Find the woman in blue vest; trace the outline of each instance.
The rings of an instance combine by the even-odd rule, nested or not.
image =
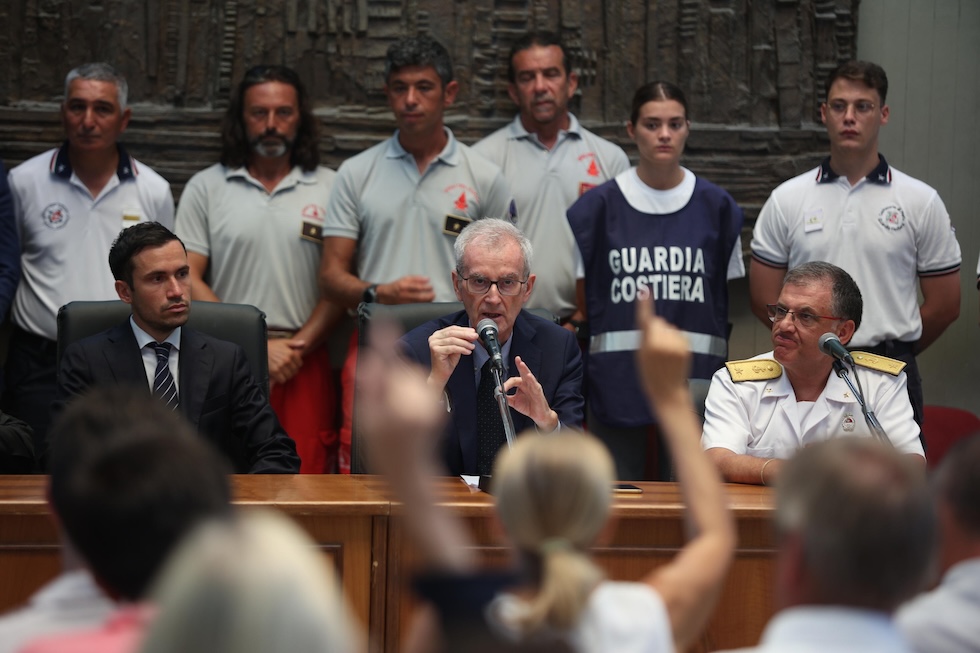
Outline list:
[[[627,129],[639,152],[638,165],[583,195],[568,211],[567,216],[581,256],[579,271],[579,310],[588,322],[590,337],[587,370],[587,422],[589,429],[607,444],[616,462],[619,479],[645,479],[647,444],[656,422],[640,388],[634,361],[639,336],[635,324],[634,304],[640,292],[652,293],[658,313],[684,332],[694,353],[691,378],[708,379],[727,360],[728,316],[727,280],[744,276],[739,235],[744,221],[742,211],[726,191],[691,172],[679,163],[691,128],[684,92],[671,83],[659,81],[646,84],[635,92]],[[670,467],[660,444],[656,479],[668,480]]]

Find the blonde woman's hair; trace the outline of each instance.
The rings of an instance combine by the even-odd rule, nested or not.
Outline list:
[[[166,567],[151,596],[159,611],[144,641],[140,653],[268,653],[281,650],[293,653],[351,652],[363,650],[359,626],[345,605],[335,572],[307,535],[288,518],[275,512],[259,511],[243,514],[233,521],[209,523],[200,528],[182,545]]]
[[[540,581],[537,593],[526,601],[526,609],[516,626],[527,635],[548,628],[564,630],[571,628],[577,621],[592,591],[605,576],[587,554],[608,518],[614,477],[613,462],[605,447],[594,437],[581,433],[564,431],[555,435],[527,434],[519,438],[512,450],[501,452],[494,469],[493,480],[498,512],[505,528],[514,543],[530,561],[539,563]]]

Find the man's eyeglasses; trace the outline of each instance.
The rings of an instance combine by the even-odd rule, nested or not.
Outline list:
[[[853,106],[856,114],[866,116],[876,109],[876,105],[868,101],[857,101],[852,104],[841,100],[836,100],[826,104],[832,113],[838,116],[842,116],[846,114],[848,107]]]
[[[461,277],[467,291],[476,295],[481,295],[487,293],[490,289],[495,284],[500,295],[505,296],[515,296],[521,293],[523,285],[527,282],[527,279],[522,280],[511,278],[505,278],[497,280],[491,280],[484,277],[474,275],[469,277]]]
[[[794,320],[802,327],[810,327],[816,325],[822,319],[835,320],[839,320],[844,318],[833,316],[826,316],[816,315],[806,312],[791,311],[776,304],[767,304],[768,313],[770,321],[774,323],[778,322],[787,317],[787,315],[792,315]]]

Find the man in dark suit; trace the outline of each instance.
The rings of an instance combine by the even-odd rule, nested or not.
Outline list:
[[[148,222],[124,229],[113,244],[108,258],[118,296],[132,307],[131,319],[102,333],[71,344],[63,354],[59,376],[59,401],[64,401],[93,385],[121,384],[142,386],[182,413],[208,441],[228,457],[236,473],[298,473],[300,463],[293,440],[283,430],[256,380],[252,376],[243,350],[238,346],[183,327],[190,313],[190,275],[184,244],[161,224]]]
[[[444,460],[451,474],[489,474],[497,451],[504,442],[502,421],[492,398],[492,372],[488,369],[489,354],[480,344],[475,327],[487,317],[496,323],[507,377],[504,387],[510,407],[516,433],[533,427],[544,434],[566,427],[580,428],[583,420],[582,357],[573,333],[553,323],[522,310],[532,291],[536,275],[530,274],[531,246],[525,235],[508,221],[488,218],[470,223],[460,234],[455,243],[456,270],[452,272],[453,287],[465,310],[425,324],[404,335],[403,342],[409,357],[430,368],[429,385],[443,389],[451,419],[444,438]]]

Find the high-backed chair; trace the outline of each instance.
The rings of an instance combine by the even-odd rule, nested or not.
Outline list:
[[[405,333],[431,320],[463,310],[464,306],[461,302],[437,302],[435,303],[424,303],[389,305],[374,303],[361,303],[358,308],[358,339],[361,346],[366,343],[372,321],[380,319],[389,319]],[[354,400],[355,408],[352,426],[351,459],[351,473],[367,473],[366,467],[357,426],[357,394],[355,390]],[[557,317],[549,311],[542,309],[529,309],[529,312],[557,323]]]
[[[953,407],[926,405],[923,411],[923,436],[925,441],[927,465],[929,469],[933,469],[938,465],[951,447],[960,440],[973,435],[980,434],[980,419],[973,412]]]
[[[253,375],[268,396],[269,380],[267,349],[267,329],[265,313],[250,305],[198,301],[192,303],[187,326],[210,336],[238,344],[243,348]],[[58,325],[57,356],[59,367],[62,355],[66,347],[73,342],[109,329],[127,319],[131,313],[130,305],[118,300],[108,301],[78,301],[68,303],[59,310],[57,321]]]

